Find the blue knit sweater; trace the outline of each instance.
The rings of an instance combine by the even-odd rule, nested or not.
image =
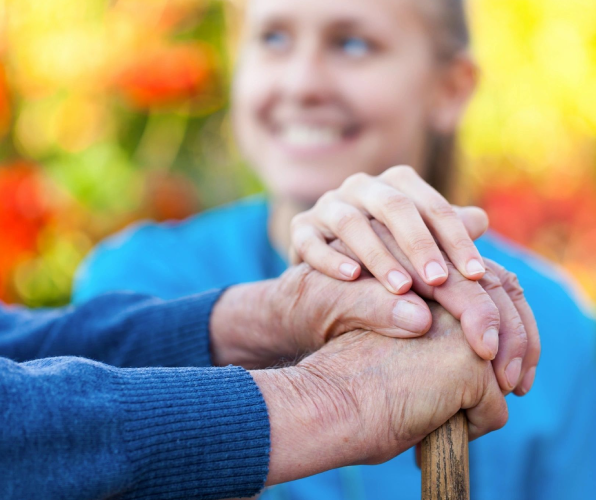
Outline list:
[[[221,292],[211,292],[188,298],[166,302],[144,296],[123,293],[106,295],[77,308],[34,312],[0,307],[0,498],[5,499],[186,499],[190,498],[209,499],[252,496],[262,488],[268,471],[269,447],[269,420],[263,398],[249,373],[238,367],[210,368],[208,324],[211,311]]]

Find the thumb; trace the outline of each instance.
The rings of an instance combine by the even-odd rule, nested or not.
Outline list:
[[[370,330],[383,335],[395,338],[407,338],[418,337],[428,332],[432,323],[432,315],[425,301],[412,291],[402,295],[397,296],[389,292],[374,277],[362,277],[354,282],[346,283],[346,290],[344,298],[350,294],[351,300],[339,300],[340,307],[345,307],[343,317],[348,319],[344,324],[349,325],[350,329],[361,329]]]

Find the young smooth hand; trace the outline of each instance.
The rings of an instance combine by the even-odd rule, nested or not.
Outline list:
[[[361,173],[350,176],[339,189],[330,191],[321,197],[313,208],[296,216],[292,222],[292,241],[291,256],[293,264],[304,261],[325,274],[340,280],[354,280],[361,274],[361,263],[391,292],[398,294],[407,292],[412,284],[412,278],[416,276],[428,285],[439,286],[447,280],[449,268],[442,253],[441,248],[461,275],[471,280],[480,280],[485,272],[484,262],[473,242],[488,229],[488,219],[484,211],[475,207],[458,208],[449,204],[446,199],[420,177],[412,167],[398,166],[389,169],[377,177]],[[370,219],[376,219],[386,226],[400,246],[411,265],[406,267],[396,259],[371,228]],[[358,259],[351,259],[331,248],[328,243],[336,238],[341,240]]]

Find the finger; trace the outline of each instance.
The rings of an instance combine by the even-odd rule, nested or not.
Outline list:
[[[407,292],[411,286],[411,278],[409,274],[404,268],[393,256],[371,228],[369,219],[359,210],[348,204],[336,201],[328,204],[325,211],[320,214],[320,218],[330,231],[338,236],[354,253],[362,263],[390,292],[399,294]]]
[[[385,289],[373,278],[361,278],[350,286],[356,300],[347,302],[350,306],[342,314],[342,319],[350,330],[361,329],[369,329],[386,336],[396,338],[409,338],[421,336],[427,333],[432,323],[432,316],[429,308],[425,301],[413,292],[408,292],[397,297]]]
[[[360,265],[353,260],[330,247],[324,237],[314,226],[306,225],[302,225],[293,227],[292,236],[293,250],[300,259],[297,263],[304,261],[318,271],[328,276],[339,280],[352,281],[359,277],[361,270]]]
[[[502,284],[500,279],[492,269],[487,268],[487,272],[480,282],[498,309],[500,314],[499,348],[497,356],[493,362],[493,366],[499,385],[504,393],[509,393],[517,387],[521,376],[522,364],[526,355],[527,345],[527,336],[523,321],[517,309]]]
[[[489,219],[487,213],[481,208],[473,206],[461,207],[452,204],[453,208],[465,227],[471,239],[475,240],[481,237],[488,230],[489,224]]]
[[[467,409],[466,414],[468,418],[470,442],[490,432],[500,429],[507,423],[508,417],[508,410],[506,402],[497,382],[494,373],[488,371],[486,376],[490,377],[485,390],[479,403],[471,408]]]
[[[416,273],[429,285],[438,286],[445,282],[448,272],[445,262],[438,246],[416,207],[409,197],[390,186],[379,183],[371,183],[362,187],[357,199],[346,192],[346,199],[355,206],[361,200],[363,209],[387,227],[413,266]]]
[[[504,289],[512,301],[518,312],[527,334],[527,348],[525,356],[523,360],[520,382],[513,393],[520,396],[527,394],[530,390],[534,381],[537,366],[539,361],[541,350],[541,346],[538,328],[534,315],[525,297],[516,275],[508,271],[498,264],[488,259],[485,259],[486,266],[492,269],[499,277],[502,283]]]
[[[486,360],[493,360],[497,355],[499,343],[500,317],[498,309],[488,294],[478,282],[468,280],[459,273],[456,269],[452,268],[445,283],[439,287],[428,286],[414,273],[412,290],[424,298],[437,301],[453,316],[460,321],[465,335],[472,349],[482,358]],[[407,259],[385,226],[373,220],[370,225],[397,260],[403,264],[409,271]],[[453,266],[448,261],[447,266]]]
[[[411,167],[397,167],[386,172],[383,176],[387,182],[407,193],[421,215],[424,222],[432,231],[444,250],[460,273],[468,279],[477,280],[481,278],[485,271],[483,261],[480,255],[468,233],[466,228],[454,209],[445,198],[427,183]]]
[[[433,299],[440,303],[450,314],[460,321],[465,335],[468,342],[477,355],[486,360],[494,360],[500,349],[500,341],[499,334],[501,322],[500,310],[488,294],[478,282],[468,280],[453,268],[446,283],[442,286],[432,290]]]

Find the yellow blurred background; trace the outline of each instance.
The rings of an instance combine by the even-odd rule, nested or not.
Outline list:
[[[233,41],[238,31],[238,5],[231,0],[0,0],[0,300],[36,306],[68,303],[72,276],[81,259],[97,240],[140,218],[182,218],[192,213],[263,189],[234,149],[227,113]],[[482,69],[481,87],[468,113],[461,139],[462,179],[458,187],[458,199],[479,203],[489,211],[493,228],[565,267],[596,302],[596,18],[596,3],[592,0],[469,0],[469,10],[476,56]]]

